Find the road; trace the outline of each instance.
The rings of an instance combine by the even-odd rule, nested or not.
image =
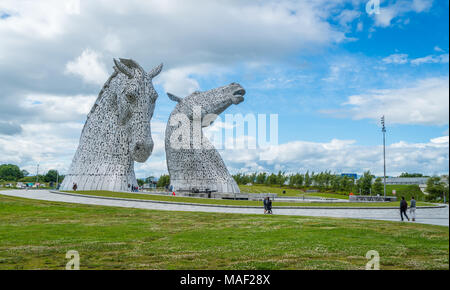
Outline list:
[[[156,210],[175,211],[206,212],[228,213],[251,214],[262,214],[264,209],[240,207],[236,206],[230,207],[224,207],[187,204],[160,203],[151,201],[132,200],[112,198],[97,197],[79,196],[55,193],[47,190],[12,190],[8,191],[0,191],[0,194],[5,195],[42,200],[72,203],[95,205],[124,207]],[[274,214],[281,215],[308,216],[336,217],[395,221],[400,221],[399,211],[396,209],[342,209],[337,208],[329,209],[308,208],[294,209],[290,208],[286,209],[274,207]],[[447,226],[449,226],[449,206],[443,208],[437,208],[417,209],[417,218],[416,223],[420,223]]]

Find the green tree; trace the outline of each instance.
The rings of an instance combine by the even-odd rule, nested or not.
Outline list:
[[[353,178],[349,178],[348,176],[344,176],[341,178],[340,185],[340,189],[343,191],[350,193],[352,190],[355,184],[355,182]]]
[[[332,190],[336,192],[341,190],[341,181],[342,177],[337,175],[331,175],[330,178],[330,185]]]
[[[304,177],[304,185],[307,187],[311,186],[312,181],[310,175],[309,176],[309,171],[307,171]]]
[[[145,180],[143,179],[137,179],[137,182],[139,186],[143,186],[145,184]]]
[[[22,178],[24,177],[23,173],[17,165],[9,164],[3,164],[1,165],[0,166],[0,179],[2,179],[8,181],[17,181]]]
[[[260,173],[256,175],[255,183],[258,184],[264,184],[266,183],[267,173],[263,172],[264,173]]]
[[[44,177],[44,181],[47,182],[56,182],[57,180],[57,176],[59,180],[59,175],[57,170],[49,170],[45,176]]]
[[[398,177],[423,177],[423,174],[417,173],[403,173]]]
[[[360,185],[361,193],[366,195],[370,194],[372,183],[373,175],[369,172],[371,171],[366,171],[368,172],[364,172],[363,176],[359,179],[360,180]]]
[[[379,176],[375,181],[373,185],[373,189],[372,189],[374,194],[380,194],[380,196],[383,192],[383,185],[382,180]]]
[[[276,175],[273,173],[269,175],[266,180],[266,184],[270,185],[274,185],[277,184],[277,175]]]
[[[443,178],[447,178],[447,183],[442,181],[441,177],[435,176],[428,178],[427,184],[426,191],[428,194],[427,199],[430,200],[443,200],[445,196],[445,201],[449,202],[448,201],[449,195],[448,176]]]
[[[157,183],[157,187],[165,187],[170,185],[170,176],[168,175],[161,175]]]
[[[289,186],[292,187],[301,187],[303,184],[304,179],[302,174],[296,173],[298,174],[296,174],[289,176]]]
[[[285,175],[285,172],[283,172],[279,171],[277,175],[277,183],[280,187],[283,186],[286,181],[287,181],[288,177],[288,176]]]

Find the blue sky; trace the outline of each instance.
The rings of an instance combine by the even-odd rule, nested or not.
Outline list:
[[[226,114],[278,114],[279,145],[270,150],[275,160],[261,160],[262,150],[220,150],[231,172],[328,170],[360,173],[366,169],[381,175],[382,169],[380,116],[385,113],[387,123],[388,175],[396,175],[404,171],[432,174],[448,173],[449,1],[415,0],[392,0],[380,1],[380,14],[367,14],[365,0],[309,1],[204,1],[133,1],[128,2],[80,1],[56,1],[4,1],[0,2],[0,85],[4,91],[0,95],[0,163],[11,162],[32,171],[39,162],[44,170],[55,168],[64,173],[70,164],[87,113],[102,85],[112,71],[112,57],[132,58],[148,69],[161,62],[165,64],[162,74],[154,81],[159,97],[152,122],[156,148],[146,164],[136,164],[137,176],[142,177],[166,172],[164,148],[164,126],[174,105],[166,96],[166,91],[185,97],[196,90],[206,90],[234,82],[240,83],[247,91],[244,102],[227,110]]]

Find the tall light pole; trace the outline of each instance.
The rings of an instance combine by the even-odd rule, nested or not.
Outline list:
[[[39,163],[37,164],[36,179],[36,185],[37,187],[38,179],[39,167]]]
[[[385,152],[386,154],[385,145],[385,136],[386,132],[385,123],[385,118],[384,114],[381,118],[382,129],[383,137],[383,154],[384,172],[384,200],[386,200],[386,163]]]
[[[56,169],[57,176],[56,177],[56,182],[55,187],[56,185],[55,189],[58,189],[58,181],[59,173]]]

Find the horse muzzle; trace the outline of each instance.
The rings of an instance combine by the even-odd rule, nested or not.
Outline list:
[[[134,161],[142,163],[146,161],[150,156],[151,155],[153,150],[154,144],[152,140],[144,142],[145,141],[139,141],[135,143],[131,146],[132,150],[131,148],[132,157]]]

